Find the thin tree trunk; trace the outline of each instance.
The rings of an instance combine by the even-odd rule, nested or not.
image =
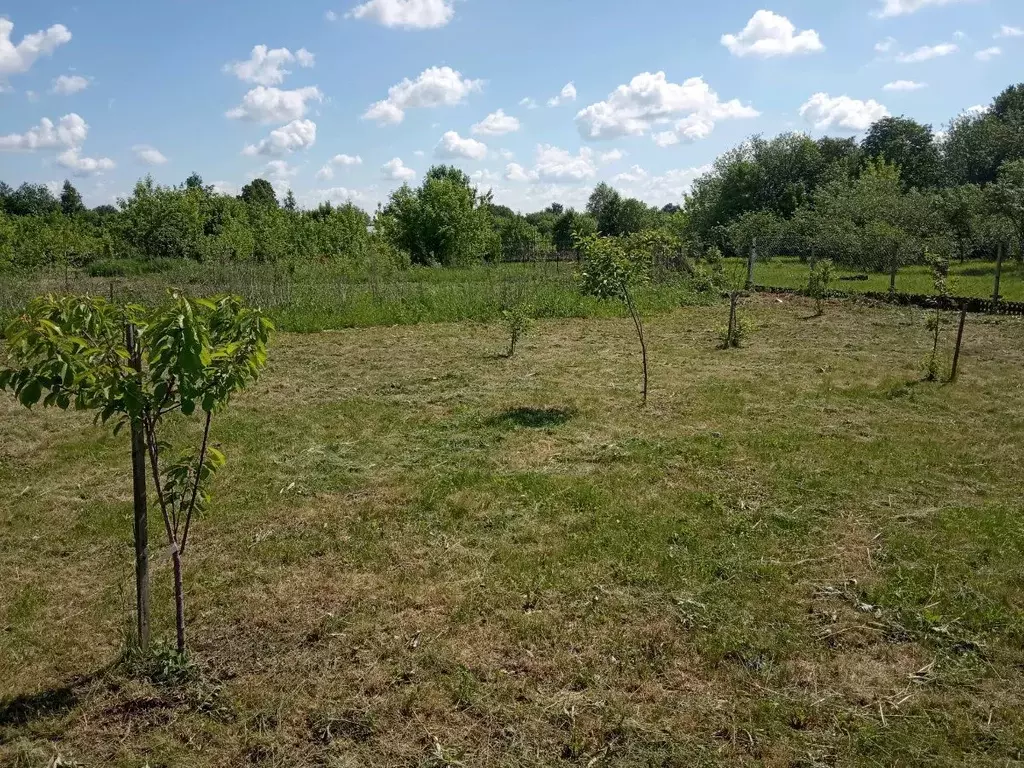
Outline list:
[[[131,442],[133,485],[133,505],[134,509],[133,532],[135,555],[137,642],[142,654],[148,653],[150,637],[150,603],[148,533],[148,512],[145,439],[141,417],[131,419]],[[129,323],[126,327],[126,345],[132,366],[141,377],[141,359],[137,344],[136,328]]]
[[[181,552],[179,552],[176,544],[172,544],[172,555],[174,586],[176,621],[176,632],[177,650],[179,654],[184,654],[186,647],[183,584]]]
[[[727,331],[726,347],[730,347],[734,346],[736,326],[736,320],[738,293],[734,290],[730,295],[730,310],[729,321]]]
[[[637,331],[640,343],[642,354],[643,380],[643,404],[646,405],[648,393],[648,384],[649,380],[648,369],[648,359],[646,341],[642,321],[634,305],[632,298],[627,290],[625,293],[626,301]]]
[[[958,373],[958,367],[967,313],[966,305],[962,305],[961,310],[958,330],[954,355],[949,380],[951,383],[956,381]]]

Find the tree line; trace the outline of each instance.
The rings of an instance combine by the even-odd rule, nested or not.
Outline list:
[[[355,268],[418,265],[459,266],[488,261],[517,261],[572,251],[580,238],[659,231],[674,238],[680,250],[696,257],[711,251],[739,256],[758,246],[762,252],[829,258],[844,264],[876,269],[920,260],[929,252],[945,258],[991,257],[1003,245],[1024,259],[1024,83],[1006,88],[987,109],[961,114],[941,133],[908,117],[886,117],[873,124],[861,140],[788,133],[772,138],[755,136],[718,158],[680,203],[657,208],[622,194],[604,182],[596,186],[583,211],[557,204],[523,215],[494,202],[492,191],[481,191],[461,169],[444,165],[432,167],[418,187],[402,185],[372,215],[350,203],[301,210],[290,190],[281,201],[269,181],[255,178],[236,196],[218,193],[195,173],[180,185],[162,186],[147,177],[115,205],[86,209],[76,188],[67,180],[58,197],[45,185],[23,184],[15,189],[0,181],[0,267],[81,266],[100,271],[112,263],[160,264],[173,259],[227,262],[295,263],[308,260],[339,260]]]

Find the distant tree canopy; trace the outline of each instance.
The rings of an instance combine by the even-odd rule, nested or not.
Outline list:
[[[475,186],[465,172],[451,165],[432,166],[418,187],[404,185],[391,193],[373,216],[350,203],[338,206],[314,200],[305,208],[295,194],[258,177],[245,185],[237,197],[219,193],[194,172],[180,185],[165,186],[145,177],[126,198],[89,210],[70,180],[59,189],[43,184],[0,185],[0,267],[83,266],[100,259],[290,262],[332,259],[354,267],[459,266],[495,260],[521,261],[577,253],[577,242],[590,236],[627,237],[640,233],[666,233],[697,256],[716,248],[728,255],[744,254],[757,243],[760,254],[820,255],[870,268],[921,260],[927,250],[963,259],[994,254],[999,243],[1008,244],[1024,260],[1024,84],[1009,86],[985,109],[959,115],[942,132],[904,116],[881,118],[857,139],[787,133],[770,138],[757,135],[721,155],[681,200],[654,207],[601,181],[592,191],[582,212],[555,201],[543,209],[521,213],[494,202],[492,192]]]

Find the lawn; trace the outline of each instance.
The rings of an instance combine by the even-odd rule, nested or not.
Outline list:
[[[957,385],[920,382],[930,338],[924,311],[834,302],[816,319],[804,298],[757,296],[742,307],[752,332],[739,350],[716,349],[727,306],[681,308],[650,317],[651,391],[649,406],[639,408],[639,367],[632,325],[623,318],[541,320],[510,360],[499,328],[469,322],[277,335],[267,375],[214,426],[229,463],[218,477],[212,512],[196,528],[185,565],[195,670],[180,684],[142,678],[119,660],[131,620],[131,493],[126,444],[80,414],[24,410],[7,397],[0,408],[0,765],[36,766],[54,757],[112,766],[394,766],[1007,765],[1024,759],[1024,385],[1024,321],[971,315]],[[173,636],[168,560],[154,562],[157,634]]]
[[[950,266],[949,290],[955,295],[967,297],[992,298],[996,266],[995,262],[969,261],[964,263],[953,262]],[[796,258],[778,257],[756,264],[755,280],[758,285],[774,287],[806,288],[809,266]],[[888,292],[890,284],[890,274],[870,273],[867,280],[842,279],[865,273],[857,270],[836,266],[832,290],[850,292]],[[900,269],[897,275],[896,289],[904,294],[935,294],[932,272],[926,265],[909,265]],[[1001,276],[1000,295],[1006,301],[1024,301],[1024,266],[1015,260],[1005,259]],[[736,262],[733,271],[745,271],[745,266]]]

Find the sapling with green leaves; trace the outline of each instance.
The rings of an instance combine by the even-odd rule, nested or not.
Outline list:
[[[22,404],[96,411],[98,422],[113,423],[116,434],[128,425],[133,434],[133,475],[141,466],[144,490],[146,461],[159,506],[173,566],[177,651],[183,655],[186,649],[182,559],[189,546],[194,516],[208,507],[211,477],[224,463],[224,456],[211,442],[212,417],[227,406],[232,396],[256,379],[266,364],[268,340],[273,327],[269,319],[234,296],[192,300],[173,292],[165,303],[153,310],[137,305],[121,306],[96,297],[43,297],[35,299],[5,331],[10,365],[0,370],[0,389],[10,389]],[[195,446],[178,451],[168,442],[166,426],[173,417],[198,417],[201,425]],[[140,602],[139,626],[143,627]]]
[[[937,381],[941,376],[941,365],[939,359],[939,349],[944,317],[943,305],[948,301],[950,294],[948,281],[949,265],[948,259],[928,252],[924,255],[932,270],[934,290],[940,304],[933,312],[929,313],[927,324],[928,329],[933,333],[933,346],[929,357],[925,365],[925,380],[930,381]]]
[[[648,355],[643,322],[636,303],[635,291],[650,280],[650,261],[640,242],[625,238],[589,235],[576,238],[576,247],[583,258],[580,274],[581,288],[584,293],[599,299],[621,301],[626,307],[634,324],[641,349],[643,376],[643,403],[647,402],[649,378],[648,369]]]
[[[533,324],[533,312],[531,307],[524,302],[517,302],[508,309],[502,311],[501,316],[502,323],[509,334],[510,340],[509,351],[507,355],[510,358],[514,356],[517,344],[521,338],[527,334]]]
[[[833,264],[830,258],[814,261],[810,269],[808,285],[808,295],[815,300],[816,315],[821,316],[824,311],[824,303],[829,294],[833,275]]]

